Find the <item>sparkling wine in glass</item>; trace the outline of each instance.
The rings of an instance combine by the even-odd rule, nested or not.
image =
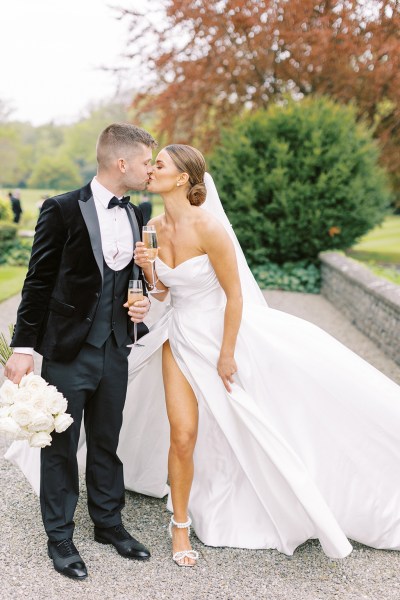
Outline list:
[[[156,231],[155,226],[147,226],[149,225],[143,227],[142,234],[142,239],[145,246],[147,250],[148,255],[148,259],[151,263],[152,267],[152,289],[148,292],[152,294],[162,293],[162,290],[158,290],[156,287],[155,268],[154,264],[158,253],[158,248],[157,235]]]
[[[144,299],[142,284],[142,280],[129,280],[128,289],[128,296],[127,300],[129,307],[136,303],[134,302],[140,301]],[[143,347],[143,344],[139,344],[137,341],[137,323],[134,323],[134,345],[139,347]]]

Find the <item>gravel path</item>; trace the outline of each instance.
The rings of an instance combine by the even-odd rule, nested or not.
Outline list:
[[[193,544],[202,556],[196,569],[180,569],[171,562],[167,530],[168,518],[164,500],[154,499],[128,492],[124,518],[127,528],[152,550],[152,559],[146,563],[124,560],[112,548],[94,543],[91,524],[87,514],[85,489],[83,484],[76,515],[76,529],[74,540],[87,564],[91,576],[84,582],[71,581],[55,572],[46,553],[46,540],[41,521],[38,500],[17,469],[0,458],[0,564],[1,600],[28,599],[59,600],[243,600],[248,597],[257,600],[398,600],[400,596],[400,553],[389,551],[377,551],[355,543],[351,556],[339,562],[327,559],[315,540],[300,547],[291,559],[274,551],[255,551],[205,547],[193,535]],[[269,305],[315,322],[325,329],[400,384],[400,369],[347,321],[321,296],[273,292],[266,292]],[[0,330],[5,331],[8,323],[13,322],[18,299],[14,298],[1,304]],[[5,446],[0,439],[0,450]]]

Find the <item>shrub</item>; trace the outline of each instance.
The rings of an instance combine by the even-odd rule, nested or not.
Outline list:
[[[0,244],[7,242],[16,238],[18,228],[16,224],[5,222],[0,220]]]
[[[13,215],[10,203],[10,201],[0,198],[0,221],[12,221],[12,217]]]
[[[295,263],[288,262],[281,265],[274,263],[266,262],[261,266],[253,267],[253,273],[257,281],[262,289],[277,289],[287,291],[311,293],[320,293],[321,277],[319,265],[305,261],[299,261]]]
[[[281,264],[305,259],[314,261],[321,250],[348,248],[370,229],[383,220],[385,211],[391,200],[384,172],[378,165],[378,150],[369,131],[362,123],[356,123],[354,108],[337,104],[325,98],[308,98],[300,102],[289,101],[285,106],[272,105],[268,110],[247,114],[222,133],[220,146],[215,148],[208,161],[223,203],[249,261],[252,266],[271,261]]]
[[[29,261],[31,253],[32,245],[32,240],[26,240],[17,239],[13,242],[11,242],[5,250],[4,255],[2,251],[2,259],[0,262],[0,264],[6,264],[10,266],[28,266]]]

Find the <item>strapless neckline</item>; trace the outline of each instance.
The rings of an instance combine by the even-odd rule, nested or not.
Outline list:
[[[204,254],[194,256],[190,258],[183,261],[174,267],[171,267],[166,263],[159,257],[157,256],[156,260],[158,260],[165,266],[172,271],[173,271],[185,264],[196,259],[203,257],[207,257],[208,256],[205,252]]]

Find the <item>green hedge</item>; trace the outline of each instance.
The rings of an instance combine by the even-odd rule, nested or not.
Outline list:
[[[320,251],[332,249],[345,249],[352,246],[361,236],[383,220],[390,198],[385,174],[378,164],[379,153],[371,134],[363,124],[356,122],[355,113],[352,107],[339,105],[325,98],[308,98],[302,101],[270,106],[269,110],[246,114],[221,133],[221,142],[209,158],[209,164],[223,203],[249,262],[253,266],[271,265],[269,261],[280,264],[301,260],[316,261]]]
[[[0,221],[12,221],[13,214],[12,212],[11,205],[9,200],[5,200],[2,198],[0,198]]]
[[[18,227],[11,223],[0,221],[0,265],[19,266],[28,266],[32,245],[32,239],[20,239],[17,235]]]
[[[18,228],[15,224],[0,220],[0,244],[16,239]]]

